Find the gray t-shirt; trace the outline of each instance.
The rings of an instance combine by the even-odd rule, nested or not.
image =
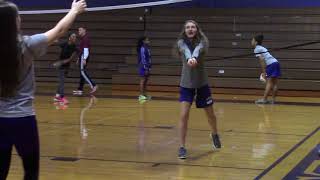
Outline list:
[[[23,117],[35,115],[35,112],[33,106],[34,93],[35,89],[35,84],[34,69],[33,60],[45,54],[48,46],[47,37],[43,34],[39,34],[31,36],[23,36],[21,46],[23,55],[21,60],[22,72],[19,85],[16,96],[11,98],[0,98],[0,117],[9,118],[19,117]]]
[[[204,67],[205,67],[204,63],[204,43],[202,42],[188,46],[185,40],[180,39],[178,42],[178,49],[182,57],[182,61],[183,65],[181,75],[180,86],[186,88],[199,88],[203,86],[208,84],[208,76],[206,71]],[[190,67],[187,63],[188,59],[192,58],[192,57],[196,58],[198,63],[196,67]]]

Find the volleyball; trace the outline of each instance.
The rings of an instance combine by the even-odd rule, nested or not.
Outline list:
[[[266,79],[264,77],[262,72],[260,75],[260,76],[259,80],[263,83],[266,83]]]

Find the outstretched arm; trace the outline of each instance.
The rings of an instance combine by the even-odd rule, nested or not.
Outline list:
[[[52,44],[67,32],[75,20],[78,15],[85,11],[86,5],[87,7],[86,2],[85,0],[81,0],[79,1],[73,0],[72,6],[71,9],[65,17],[60,20],[56,26],[52,29],[44,33],[48,40],[48,45],[50,45]]]
[[[179,40],[178,43],[178,50],[183,56],[184,54],[185,59],[188,60],[192,58],[192,56],[191,52],[188,47],[184,42],[183,40]]]

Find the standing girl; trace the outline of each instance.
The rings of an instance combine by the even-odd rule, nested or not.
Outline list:
[[[255,48],[254,51],[256,58],[257,56],[261,65],[262,73],[262,77],[267,80],[267,81],[263,98],[256,101],[254,101],[258,104],[265,104],[269,103],[274,104],[276,99],[276,97],[278,90],[278,79],[281,75],[281,72],[280,65],[277,59],[276,59],[270,54],[266,48],[262,46],[262,44],[264,37],[263,35],[257,35],[252,39],[251,43],[254,48]],[[272,91],[272,100],[268,102],[268,96],[271,91]]]
[[[211,92],[208,83],[208,76],[205,70],[204,59],[205,54],[207,51],[209,46],[209,42],[207,38],[199,26],[196,22],[192,20],[187,20],[184,25],[177,42],[178,51],[183,63],[180,85],[180,100],[181,104],[180,127],[180,146],[178,156],[181,159],[185,159],[187,154],[185,146],[190,109],[193,102],[194,98],[196,98],[196,108],[203,108],[206,113],[211,130],[212,145],[213,149],[221,148],[221,145],[217,129],[217,122],[213,107],[213,100],[211,96]]]
[[[140,79],[140,96],[138,97],[139,101],[142,101],[149,100],[151,97],[147,95],[147,83],[149,78],[151,66],[151,57],[150,46],[149,48],[150,41],[148,37],[144,36],[145,37],[141,37],[138,41],[137,48],[138,60],[138,64]]]
[[[61,64],[58,68],[58,76],[59,80],[58,87],[56,92],[56,96],[54,97],[54,101],[57,102],[65,104],[69,103],[68,102],[64,95],[64,82],[65,78],[68,74],[70,67],[70,62],[74,59],[75,59],[77,55],[76,38],[76,34],[74,33],[70,33],[68,36],[68,41],[64,42],[60,44],[59,45],[61,49],[60,57],[58,62],[62,63]]]
[[[1,57],[0,62],[0,179],[3,180],[7,177],[9,170],[11,158],[11,153],[14,145],[22,161],[25,173],[24,180],[34,180],[38,179],[39,173],[39,141],[37,125],[33,103],[35,87],[34,74],[34,69],[33,60],[45,54],[47,47],[64,34],[70,27],[78,15],[84,11],[86,6],[85,0],[78,1],[74,0],[70,11],[54,28],[42,34],[21,37],[20,33],[20,18],[18,14],[18,8],[12,3],[5,1],[0,1],[0,33],[1,37],[0,50]]]

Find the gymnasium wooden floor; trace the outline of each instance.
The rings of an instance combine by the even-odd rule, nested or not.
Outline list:
[[[177,127],[179,116],[179,104],[176,100],[178,93],[151,93],[155,99],[140,105],[136,98],[136,92],[113,92],[112,96],[97,96],[97,98],[81,97],[69,97],[70,103],[68,107],[53,105],[51,96],[45,95],[38,95],[35,102],[41,142],[41,180],[48,180],[141,180],[148,179],[152,180],[177,179],[182,180],[219,179],[272,179],[320,179],[320,160],[316,153],[316,149],[320,141],[320,125],[319,114],[320,98],[294,98],[282,97],[278,99],[281,103],[277,105],[255,105],[252,101],[258,97],[253,96],[213,95],[217,100],[214,106],[218,119],[223,148],[218,151],[212,151],[207,122],[204,112],[193,107],[191,113],[187,143],[189,158],[181,161],[177,157],[178,142]],[[23,172],[20,160],[14,151],[8,180],[22,179]]]

